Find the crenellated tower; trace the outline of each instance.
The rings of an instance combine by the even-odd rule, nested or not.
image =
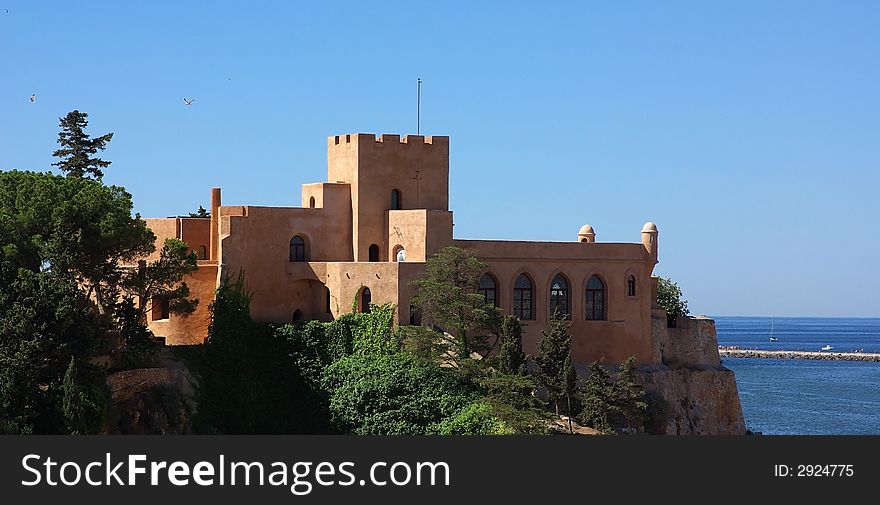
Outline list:
[[[449,138],[445,136],[429,136],[409,135],[402,138],[395,134],[378,135],[359,133],[328,137],[328,181],[332,183],[343,182],[351,185],[352,233],[353,255],[354,261],[370,261],[372,248],[383,259],[390,256],[386,213],[390,210],[419,209],[448,211],[449,197]]]

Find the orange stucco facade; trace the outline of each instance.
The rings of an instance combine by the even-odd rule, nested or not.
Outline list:
[[[543,329],[547,329],[552,303],[570,313],[573,357],[581,362],[617,363],[632,355],[641,363],[658,363],[657,344],[652,336],[652,318],[664,317],[653,304],[655,287],[652,272],[658,258],[658,231],[652,223],[646,223],[634,243],[602,243],[589,225],[583,225],[570,242],[544,242],[461,240],[453,238],[453,216],[449,208],[449,137],[348,134],[328,138],[328,182],[303,185],[301,207],[269,207],[222,204],[219,187],[211,191],[211,218],[171,218],[146,220],[160,242],[169,237],[181,238],[199,255],[199,270],[188,282],[194,296],[200,299],[199,310],[187,318],[175,316],[147,321],[155,334],[170,344],[199,343],[206,337],[209,320],[208,305],[221,278],[243,273],[252,296],[252,316],[255,320],[289,322],[295,319],[331,320],[364,304],[367,289],[371,303],[393,303],[397,308],[397,324],[411,324],[410,303],[415,291],[409,283],[423,274],[426,259],[448,244],[471,249],[486,263],[496,305],[504,312],[523,316],[525,351],[534,354]]]

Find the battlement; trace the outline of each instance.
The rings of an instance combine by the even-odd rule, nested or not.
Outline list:
[[[349,147],[356,144],[363,147],[370,145],[380,146],[405,144],[411,145],[434,146],[432,145],[448,146],[449,142],[449,136],[437,136],[407,135],[402,137],[398,134],[386,134],[356,133],[328,137],[328,147],[341,146],[345,146]]]

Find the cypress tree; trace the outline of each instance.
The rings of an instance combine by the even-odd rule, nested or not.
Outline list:
[[[567,380],[565,370],[565,361],[570,359],[570,336],[568,332],[569,322],[564,319],[564,315],[557,311],[551,317],[549,332],[542,332],[543,336],[539,344],[538,355],[535,359],[538,369],[536,378],[539,385],[545,388],[555,407],[556,413],[560,413],[560,404],[566,400]]]
[[[522,326],[519,318],[513,315],[509,315],[504,318],[501,331],[502,335],[502,343],[499,352],[498,358],[499,368],[503,373],[510,374],[524,374],[526,370],[526,357],[522,349]]]
[[[62,405],[62,409],[67,426],[71,434],[79,434],[85,432],[83,397],[77,382],[77,370],[74,358],[72,356],[69,365],[65,373],[62,385],[63,398]]]

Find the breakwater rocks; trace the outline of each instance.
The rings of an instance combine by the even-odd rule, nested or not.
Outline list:
[[[725,346],[719,346],[719,353],[722,358],[726,357],[733,358],[757,358],[790,359],[828,360],[839,361],[851,361],[880,362],[880,353],[847,352],[815,351],[787,351],[783,350],[775,351],[765,350],[743,349],[735,347]]]

